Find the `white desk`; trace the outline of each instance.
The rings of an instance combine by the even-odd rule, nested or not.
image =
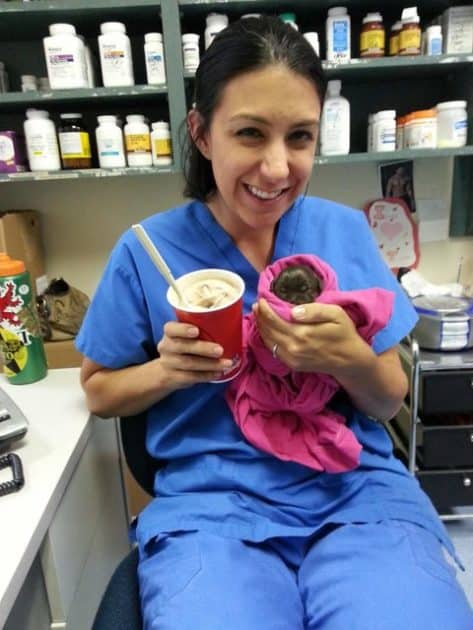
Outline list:
[[[29,420],[29,428],[25,437],[12,445],[12,449],[22,458],[26,485],[18,492],[0,498],[0,629],[5,623],[33,562],[40,553],[52,624],[62,628],[77,627],[67,622],[72,600],[76,596],[83,569],[88,559],[92,561],[99,555],[95,549],[91,560],[87,556],[96,537],[100,511],[108,498],[103,496],[114,492],[110,485],[121,486],[115,421],[90,418],[79,382],[79,369],[50,370],[47,378],[30,385],[14,386],[1,377],[0,384],[19,406]],[[126,553],[128,546],[126,535],[127,526],[122,493],[120,488],[119,506],[115,497],[113,520],[118,518],[120,531],[118,547],[109,563],[111,567]],[[79,560],[80,566],[74,568],[74,545],[76,539],[86,550]],[[106,570],[96,588],[101,590],[95,594],[97,602],[111,570]],[[99,474],[104,462],[109,471],[101,481]],[[97,448],[94,444],[96,434],[101,445]],[[104,430],[108,437],[104,448]],[[113,480],[109,475],[112,467],[114,472]],[[72,577],[67,573],[76,571]],[[96,497],[95,486],[99,489]]]

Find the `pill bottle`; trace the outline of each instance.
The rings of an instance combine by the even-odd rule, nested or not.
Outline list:
[[[101,34],[98,38],[101,70],[102,74],[102,79],[104,87],[125,86],[130,86],[134,85],[134,78],[131,47],[129,38],[126,33],[126,29],[124,24],[120,22],[105,22],[100,25]]]
[[[147,81],[148,85],[162,85],[166,84],[166,75],[162,34],[157,32],[153,32],[151,33],[146,33],[144,37],[145,42],[144,47],[145,62]]]
[[[126,160],[122,128],[117,123],[117,117],[113,115],[103,115],[96,118],[99,124],[96,130],[96,139],[99,164],[100,168],[118,168],[126,166]]]
[[[168,165],[172,163],[172,147],[169,123],[164,121],[160,121],[152,123],[151,141],[153,165],[158,166]]]
[[[467,101],[462,100],[458,101],[451,101],[438,103],[436,107],[437,117],[437,145],[439,148],[444,147],[461,147],[466,145],[467,141]]]
[[[5,68],[5,64],[4,63],[0,61],[0,93],[5,93],[9,91],[9,83],[8,74]]]
[[[39,90],[39,91],[43,92],[47,92],[51,90],[50,85],[48,77],[39,77],[37,82]]]
[[[427,28],[425,32],[424,38],[425,44],[425,49],[424,53],[429,56],[434,56],[442,54],[442,29],[440,25],[435,25]]]
[[[296,21],[296,17],[295,13],[291,12],[286,12],[279,14],[279,19],[285,23],[289,24],[291,26],[296,30],[298,31],[299,29],[298,25]]]
[[[399,35],[399,55],[419,55],[421,51],[421,38],[420,19],[417,13],[417,7],[411,7],[403,10],[401,22],[402,22],[402,28]]]
[[[327,60],[333,62],[348,62],[351,58],[351,23],[350,18],[345,7],[333,7],[328,10],[328,16],[326,22],[326,44],[327,50],[326,52]]]
[[[261,17],[261,14],[259,13],[246,13],[248,14],[241,15],[240,18],[241,19],[253,18],[257,18]]]
[[[79,36],[82,41],[83,41],[85,54],[86,70],[88,87],[95,87],[96,83],[95,72],[92,54],[90,48],[85,40],[82,36]]]
[[[413,149],[435,148],[437,145],[437,122],[435,109],[430,109],[426,110],[420,110],[412,112],[408,115],[405,125],[405,136],[406,148]]]
[[[2,251],[0,259],[0,352],[2,359],[4,373],[11,384],[25,384],[35,382],[45,377],[47,373],[47,364],[30,276],[23,261],[13,259]]]
[[[37,91],[38,88],[36,76],[32,75],[21,75],[21,92]]]
[[[199,35],[192,33],[182,34],[183,63],[185,71],[194,72],[196,71],[200,61],[199,44]]]
[[[373,151],[373,124],[376,113],[371,113],[368,115],[367,136],[367,152],[369,152]]]
[[[318,56],[320,57],[320,44],[318,34],[317,32],[307,32],[303,34],[304,37],[312,47],[317,55]]]
[[[61,125],[58,131],[61,158],[63,169],[86,169],[92,167],[92,162],[89,132],[83,127],[82,114],[78,113],[60,113]]]
[[[360,34],[360,57],[382,57],[385,53],[385,32],[381,15],[378,11],[377,12],[369,13],[363,18],[361,31]]]
[[[321,128],[320,132],[321,144],[321,155],[345,155],[349,153],[350,145],[350,105],[347,99],[341,96],[341,80],[329,80],[327,86],[327,95],[324,102],[321,119]]]
[[[390,35],[389,40],[389,56],[395,56],[399,54],[399,36],[402,29],[402,21],[396,21],[391,27]]]
[[[401,116],[396,119],[396,150],[400,150],[404,149],[405,145],[404,139],[405,117]]]
[[[61,89],[84,88],[88,87],[86,67],[85,53],[83,41],[77,36],[75,27],[71,24],[57,23],[49,25],[49,30],[50,36],[44,38],[43,43],[48,76],[50,83],[51,89]]]
[[[377,113],[373,128],[373,150],[376,152],[382,152],[395,151],[396,147],[396,110],[382,110]]]
[[[24,123],[24,130],[29,166],[31,171],[56,171],[61,169],[59,150],[57,140],[54,122],[49,119],[49,113],[43,110],[29,109],[26,112],[27,119]]]
[[[228,16],[224,14],[215,13],[211,13],[206,16],[206,26],[204,35],[205,45],[205,50],[209,47],[213,40],[219,32],[225,29],[228,25],[229,21]]]
[[[152,166],[152,158],[149,127],[145,120],[145,115],[135,114],[126,116],[126,123],[124,129],[125,145],[127,160],[129,166]]]

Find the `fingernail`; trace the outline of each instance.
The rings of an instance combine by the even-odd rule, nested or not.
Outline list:
[[[189,327],[187,330],[187,335],[190,337],[194,337],[198,336],[199,332],[198,328],[194,327]]]
[[[218,346],[218,347],[213,348],[212,354],[215,356],[221,356],[221,355],[223,352],[223,348]]]
[[[294,317],[298,319],[302,319],[304,318],[306,314],[306,310],[304,306],[297,306],[291,310]]]
[[[230,359],[223,359],[221,363],[223,368],[227,368],[232,367],[233,363],[234,362]]]

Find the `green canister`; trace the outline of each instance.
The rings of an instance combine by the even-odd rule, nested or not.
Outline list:
[[[4,253],[0,253],[0,351],[2,358],[4,372],[12,384],[25,384],[34,382],[45,377],[47,373],[47,364],[34,297],[29,274],[26,270],[23,261],[14,260]]]

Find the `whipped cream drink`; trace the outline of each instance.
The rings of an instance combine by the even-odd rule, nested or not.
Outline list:
[[[238,287],[222,278],[209,277],[197,280],[186,287],[183,291],[184,297],[190,306],[200,310],[206,310],[218,308],[225,306],[235,301],[239,296],[240,291]]]

